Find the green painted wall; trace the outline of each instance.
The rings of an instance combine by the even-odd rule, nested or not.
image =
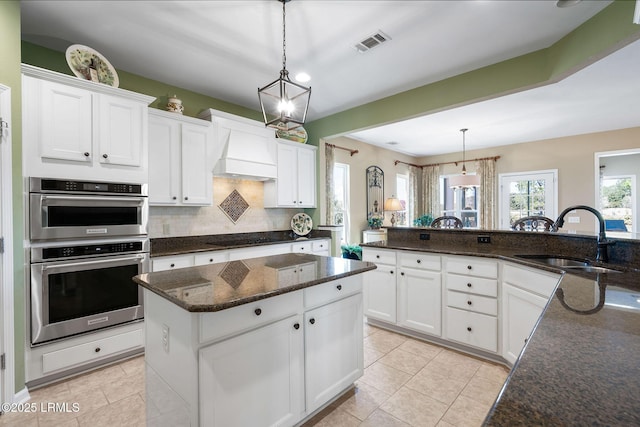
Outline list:
[[[182,100],[185,107],[184,115],[195,117],[203,110],[211,108],[261,121],[261,112],[253,110],[188,90],[120,70],[117,70],[120,88],[156,97],[156,101],[151,104],[152,107],[164,110],[169,96],[177,95]],[[64,52],[61,52],[23,41],[22,46],[22,62],[32,65],[66,74],[73,75],[66,61]]]
[[[21,73],[20,69],[21,57],[20,39],[21,35],[20,26],[20,2],[16,0],[0,1],[0,59],[0,83],[10,87],[12,95],[11,113],[12,117],[11,127],[12,145],[12,169],[13,191],[12,197],[13,209],[13,235],[14,279],[13,283],[14,291],[14,320],[15,324],[14,333],[15,392],[23,390],[25,381],[25,280],[23,238],[22,177],[22,147],[21,102]]]

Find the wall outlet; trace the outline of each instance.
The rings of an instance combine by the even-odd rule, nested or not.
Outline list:
[[[162,327],[162,342],[163,348],[165,352],[169,353],[169,328],[168,326],[163,324]]]
[[[491,243],[491,237],[489,236],[478,236],[477,239],[477,243]]]
[[[568,223],[580,223],[580,217],[578,216],[569,216],[568,218],[567,216]]]
[[[422,240],[430,240],[430,234],[428,233],[420,233],[419,239]]]

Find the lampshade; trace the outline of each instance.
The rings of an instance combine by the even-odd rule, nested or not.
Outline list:
[[[480,186],[480,177],[476,175],[467,175],[466,171],[465,160],[465,153],[466,149],[465,144],[465,134],[468,129],[464,128],[459,130],[463,133],[463,153],[462,168],[461,175],[454,176],[449,179],[449,185],[452,189],[471,188]]]
[[[403,209],[402,205],[399,199],[396,198],[392,196],[392,197],[385,200],[384,207],[384,211],[389,211],[393,212],[398,211],[402,211]]]
[[[289,0],[277,0],[283,3],[283,46],[282,67],[279,78],[263,87],[258,89],[258,95],[265,125],[271,127],[284,130],[288,130],[296,128],[304,124],[308,110],[311,89],[290,80],[288,71],[286,68],[286,24],[285,5]]]

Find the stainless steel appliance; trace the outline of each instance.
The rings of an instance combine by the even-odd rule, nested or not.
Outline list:
[[[32,177],[29,182],[30,188],[29,202],[30,240],[35,241],[70,239],[80,239],[102,237],[147,235],[148,231],[148,193],[146,184],[113,183],[39,178]]]
[[[145,237],[125,239],[65,243],[61,242],[42,244],[31,247],[31,346],[135,320],[142,319],[144,314],[142,289],[132,281],[132,276],[149,271],[149,240]]]

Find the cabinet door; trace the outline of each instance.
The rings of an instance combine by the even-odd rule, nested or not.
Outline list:
[[[528,292],[508,284],[503,284],[502,291],[502,323],[503,329],[502,354],[505,359],[513,364],[517,359],[532,332],[534,327],[547,303],[548,299]]]
[[[182,123],[182,147],[181,151],[182,155],[182,199],[181,203],[187,205],[212,205],[212,171],[209,159],[209,128],[195,125],[186,124]]]
[[[296,315],[204,348],[199,351],[200,426],[280,426],[293,425],[300,419],[303,409],[303,345],[302,316]]]
[[[174,205],[179,203],[180,191],[180,125],[176,122],[152,116],[149,119],[149,139],[151,148],[149,152],[149,205]]]
[[[324,404],[359,378],[363,372],[363,354],[362,345],[363,339],[362,306],[360,294],[349,297],[318,308],[305,313],[305,364],[306,390],[306,413],[309,414]]]
[[[86,90],[41,80],[40,85],[41,102],[40,145],[40,156],[44,158],[90,163],[92,158],[92,94]],[[29,106],[29,108],[38,108],[38,106]]]
[[[384,265],[378,264],[377,269],[365,273],[363,296],[364,298],[364,312],[365,316],[384,321],[394,323],[396,322],[396,274],[394,266]]]
[[[297,182],[298,175],[297,160],[297,148],[283,144],[278,144],[278,151],[277,186],[277,204],[281,207],[298,207]]]
[[[297,162],[298,166],[297,182],[298,186],[297,190],[298,198],[298,206],[307,208],[316,207],[316,165],[315,150],[304,148],[298,148]]]
[[[98,144],[99,152],[94,154],[100,163],[104,165],[109,164],[127,166],[140,167],[146,133],[143,126],[146,122],[147,109],[145,104],[125,99],[101,94],[98,98]]]
[[[405,268],[401,270],[398,282],[398,324],[405,327],[441,337],[441,274],[436,272],[422,271],[414,269]]]

